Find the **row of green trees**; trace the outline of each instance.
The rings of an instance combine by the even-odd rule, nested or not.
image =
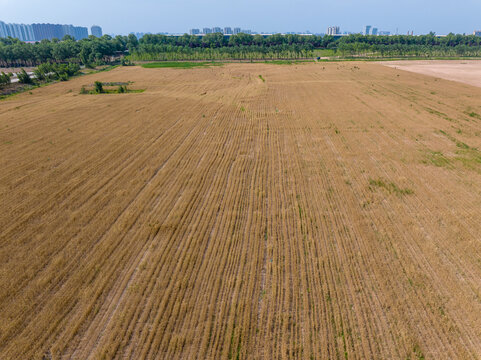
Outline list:
[[[246,34],[242,33],[231,36],[225,36],[220,33],[213,33],[201,37],[187,34],[176,37],[172,36],[148,34],[139,40],[139,45],[136,49],[140,50],[146,45],[168,45],[176,47],[205,48],[219,48],[245,46],[250,46],[267,47],[283,45],[308,45],[314,48],[326,48],[337,39],[331,36],[304,36],[292,34],[286,35],[276,34],[268,36]]]
[[[314,48],[308,45],[296,45],[279,45],[267,47],[253,45],[249,46],[242,45],[234,47],[208,48],[195,48],[167,45],[148,45],[134,51],[130,57],[134,61],[150,61],[154,60],[158,61],[187,60],[264,60],[287,59],[298,59],[312,57]]]
[[[393,45],[397,44],[404,45],[421,45],[454,47],[459,45],[476,46],[481,46],[481,37],[470,35],[463,35],[450,33],[446,36],[438,37],[433,33],[432,34],[412,36],[406,35],[384,36],[374,36],[370,35],[366,36],[358,34],[355,34],[338,39],[338,44],[347,43],[363,43],[371,45]]]
[[[340,43],[337,49],[337,54],[342,57],[355,57],[359,56],[366,57],[443,57],[477,57],[481,56],[481,46],[458,45],[454,46],[441,45],[437,46],[433,45],[399,44],[386,45],[382,44],[376,44],[372,45],[365,43],[355,42],[357,43]]]
[[[0,66],[7,67],[33,66],[48,62],[68,62],[81,63],[86,65],[104,63],[110,63],[111,57],[117,54],[122,54],[129,49],[133,50],[138,44],[137,38],[133,35],[112,37],[106,35],[100,38],[91,37],[76,42],[71,36],[67,35],[61,40],[53,39],[52,41],[46,40],[32,44],[33,43],[25,43],[13,38],[0,38]]]
[[[481,46],[481,38],[473,35],[459,35],[452,34],[442,37],[438,37],[433,33],[425,35],[413,36],[406,35],[384,36],[378,36],[355,34],[341,37],[327,36],[304,36],[292,34],[285,35],[277,34],[268,36],[244,34],[243,33],[228,37],[220,33],[215,33],[200,37],[186,34],[178,37],[162,35],[153,35],[149,34],[140,39],[138,49],[142,49],[142,45],[166,45],[195,48],[201,47],[206,48],[236,47],[239,46],[254,46],[267,47],[285,45],[307,45],[317,49],[337,48],[339,44],[348,43],[363,43],[371,45],[392,45],[396,44],[419,45],[446,46],[452,47],[458,45],[477,46]]]
[[[133,35],[111,37],[107,35],[100,38],[92,37],[78,41],[67,35],[61,40],[46,40],[33,44],[28,44],[12,38],[0,39],[0,66],[7,67],[33,66],[48,62],[53,63],[74,63],[88,65],[109,63],[113,59],[126,53],[130,54],[132,60],[190,60],[261,59],[296,59],[310,57],[319,49],[330,49],[340,56],[479,56],[481,45],[481,37],[450,34],[445,37],[438,37],[433,34],[418,36],[374,36],[352,35],[343,37],[286,35],[275,34],[270,36],[239,34],[228,37],[216,32],[202,37],[188,35],[178,36],[154,35],[148,34],[139,40]]]
[[[392,36],[366,36],[357,34],[343,37],[319,36],[282,35],[278,34],[265,37],[260,35],[239,34],[231,37],[226,37],[221,34],[209,34],[201,38],[194,36],[186,35],[179,37],[171,37],[163,35],[145,35],[131,53],[131,59],[135,61],[142,60],[248,60],[297,59],[315,56],[315,50],[331,49],[335,55],[343,57],[356,57],[360,56],[373,57],[418,56],[432,57],[481,56],[481,37],[450,34],[444,37],[437,37],[433,32],[427,35],[415,36],[402,35]]]

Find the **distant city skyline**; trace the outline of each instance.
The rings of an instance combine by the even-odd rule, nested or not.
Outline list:
[[[87,27],[60,24],[40,23],[29,24],[9,23],[5,23],[0,18],[0,37],[12,37],[29,42],[55,38],[61,39],[66,35],[72,36],[78,40],[88,37],[89,32]],[[161,32],[138,32],[132,31],[128,34],[133,34],[139,39],[147,34],[182,35],[182,34],[199,35],[203,35],[215,33],[221,33],[225,35],[235,35],[240,33],[253,34],[273,34],[277,32],[263,31],[258,32],[238,27],[225,26],[227,27],[213,26],[215,27],[192,28],[187,31],[177,33]],[[374,35],[384,36],[387,35],[423,35],[414,33],[414,30],[408,30],[407,33],[399,33],[398,29],[394,32],[383,30],[371,25],[365,25],[362,31],[346,31],[339,26],[329,26],[325,32],[311,32],[308,30],[300,32],[290,31],[280,33],[285,34],[302,34],[306,35],[310,34],[317,35],[347,35],[351,34]],[[100,37],[104,34],[102,27],[97,25],[90,26],[90,35]],[[475,29],[472,31],[465,34],[472,35],[481,36],[481,31]],[[127,34],[122,34],[106,33],[106,35],[114,36]]]
[[[244,33],[249,34],[254,33],[249,29],[245,29],[238,27],[231,27],[227,26],[222,28],[220,27],[216,27],[208,28],[210,27],[196,28],[191,28],[187,33],[191,35],[204,35],[214,33],[222,33],[225,35],[235,35],[240,33]]]
[[[28,24],[6,23],[0,20],[0,38],[5,38],[9,37],[16,38],[22,41],[30,42],[39,41],[46,39],[51,40],[55,38],[60,39],[67,35],[71,36],[77,40],[80,40],[88,37],[88,31],[87,27],[74,26],[70,24],[61,24],[39,23]],[[102,33],[102,29],[98,26],[93,26],[92,29],[93,30],[92,34],[98,37],[100,37]]]
[[[351,0],[326,1],[320,0],[297,0],[294,7],[291,0],[267,0],[259,3],[253,0],[245,0],[241,2],[227,2],[219,0],[205,0],[201,2],[190,0],[178,0],[174,2],[166,2],[155,0],[138,0],[133,4],[124,0],[106,0],[102,1],[84,0],[82,6],[59,0],[47,0],[42,2],[31,0],[0,0],[2,21],[9,23],[29,24],[37,23],[73,24],[89,27],[93,24],[101,25],[105,33],[128,34],[132,32],[157,33],[163,32],[176,33],[185,33],[194,28],[236,26],[258,32],[282,33],[297,32],[325,33],[328,26],[340,26],[342,32],[361,33],[367,24],[375,24],[379,30],[402,34],[412,31],[416,34],[425,34],[433,31],[438,34],[457,33],[470,33],[481,28],[481,1],[467,0],[461,2],[426,0],[422,2],[411,0],[400,2],[373,0],[366,0],[362,2]]]

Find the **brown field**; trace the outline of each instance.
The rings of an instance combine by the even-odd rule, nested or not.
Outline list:
[[[354,359],[481,359],[481,150],[481,89],[370,63],[327,63],[285,66],[260,64],[236,64],[191,70],[122,68],[42,88],[0,101],[0,359]],[[79,95],[80,86],[96,81],[135,81],[131,88],[146,89],[143,94]]]
[[[379,62],[385,65],[394,68],[432,76],[448,80],[461,82],[475,86],[481,87],[481,60],[464,60],[460,61],[454,60],[433,60],[431,61],[424,60],[420,61],[399,61]]]

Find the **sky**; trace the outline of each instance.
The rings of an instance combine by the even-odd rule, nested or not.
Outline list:
[[[105,33],[114,34],[127,34],[131,32],[153,32],[186,33],[192,28],[215,27],[239,27],[259,32],[300,32],[325,33],[328,26],[340,25],[341,31],[362,32],[366,24],[394,33],[405,34],[408,30],[420,35],[434,30],[435,34],[460,33],[471,33],[476,29],[481,29],[481,0],[404,0],[400,1],[384,0],[216,0],[88,0],[75,1],[55,0],[0,0],[0,20],[9,23],[51,23],[70,24],[89,27],[94,24],[100,25]]]

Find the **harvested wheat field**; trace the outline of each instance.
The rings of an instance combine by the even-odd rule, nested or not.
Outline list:
[[[481,88],[367,63],[315,63],[303,65],[237,64],[193,69],[149,69],[126,67],[45,87],[0,102],[0,359],[360,359],[481,359],[481,150]],[[97,80],[108,82],[134,82],[131,87],[146,92],[127,94],[79,95],[80,88]]]

